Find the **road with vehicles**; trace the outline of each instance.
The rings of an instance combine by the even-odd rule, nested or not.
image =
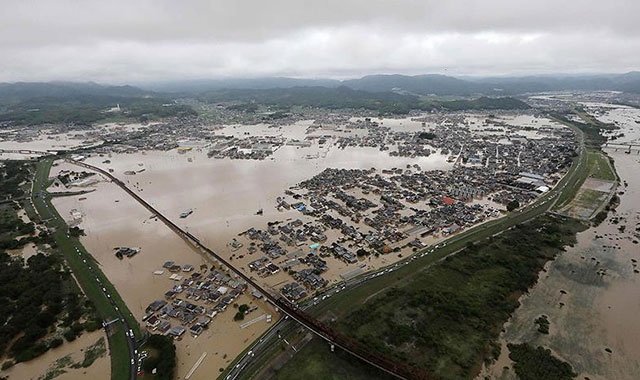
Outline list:
[[[67,254],[76,255],[78,260],[71,260],[68,256],[66,261],[78,278],[78,265],[82,265],[86,275],[82,277],[93,283],[94,292],[86,289],[87,283],[83,281],[79,281],[86,295],[94,304],[107,305],[110,309],[108,315],[113,316],[111,321],[102,321],[108,337],[112,334],[125,334],[128,351],[128,378],[132,380],[136,379],[139,367],[137,344],[133,328],[125,316],[125,311],[121,310],[116,301],[113,286],[100,279],[105,277],[96,266],[96,262],[91,255],[87,253],[79,240],[71,237],[66,223],[57,212],[50,201],[50,196],[40,183],[36,185],[38,179],[34,178],[31,201],[35,210],[43,222],[55,229],[62,229],[57,236],[57,239],[64,239],[64,249]],[[121,324],[123,332],[113,330],[112,323]],[[100,313],[104,315],[104,309],[101,308]],[[125,363],[115,363],[119,366]],[[104,297],[98,300],[97,297]]]

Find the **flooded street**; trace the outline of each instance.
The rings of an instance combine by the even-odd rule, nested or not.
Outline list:
[[[229,240],[248,228],[260,225],[275,219],[284,219],[301,214],[280,212],[275,209],[277,197],[290,187],[319,173],[326,168],[388,169],[417,163],[423,170],[444,169],[451,167],[445,156],[435,154],[428,157],[413,158],[405,157],[392,157],[376,148],[330,149],[323,157],[306,159],[308,155],[317,155],[323,153],[317,148],[302,148],[285,146],[275,152],[273,159],[256,161],[250,160],[209,159],[204,152],[195,151],[179,154],[174,151],[111,155],[109,164],[103,164],[107,157],[90,157],[87,163],[106,169],[113,168],[114,174],[130,187],[139,191],[141,196],[178,224],[200,238],[215,251],[224,251]],[[194,213],[184,220],[177,216],[186,209],[193,209]],[[135,175],[125,175],[124,171],[136,171],[146,169]],[[262,217],[255,214],[260,208],[264,211]]]
[[[161,269],[165,261],[173,261],[181,265],[190,265],[197,269],[202,265],[211,267],[211,261],[194,251],[170,229],[156,219],[149,219],[150,213],[137,203],[119,188],[111,183],[102,182],[96,186],[96,191],[80,196],[56,198],[54,204],[64,218],[71,220],[71,210],[78,210],[82,216],[81,226],[87,235],[81,239],[82,243],[99,263],[101,269],[114,285],[129,308],[141,324],[148,304],[157,299],[164,299],[164,293],[177,283],[170,279],[168,271],[160,275],[153,273]],[[219,368],[223,368],[241,352],[249,341],[253,341],[271,325],[262,320],[245,329],[240,328],[240,323],[232,321],[234,312],[229,311],[217,316],[208,330],[196,339],[187,333],[177,342],[177,378],[183,378],[202,352],[208,352],[207,357],[191,378],[196,379],[205,378],[205,373],[217,373]],[[257,310],[247,315],[248,320],[263,314],[273,314],[274,320],[279,316],[271,306],[261,301],[254,301],[243,295],[238,302],[256,306]],[[120,246],[140,247],[140,253],[133,257],[120,260],[114,255],[114,248]],[[63,164],[53,169],[62,170],[69,167]]]

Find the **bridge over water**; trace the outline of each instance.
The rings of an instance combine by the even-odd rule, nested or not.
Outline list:
[[[612,142],[607,142],[602,146],[605,148],[617,150],[619,149],[623,149],[628,152],[633,151],[640,151],[640,142],[622,142],[610,141]]]
[[[48,155],[55,154],[58,152],[56,151],[44,151],[25,149],[0,149],[0,154],[5,153],[21,154],[28,155]]]

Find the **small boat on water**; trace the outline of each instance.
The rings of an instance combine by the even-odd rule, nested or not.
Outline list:
[[[188,209],[179,214],[180,218],[185,218],[192,214],[193,212],[193,210],[192,209]]]

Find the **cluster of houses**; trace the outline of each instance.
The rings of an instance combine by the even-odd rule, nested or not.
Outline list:
[[[282,137],[268,136],[249,136],[237,137],[221,135],[211,136],[213,143],[208,152],[208,157],[239,159],[245,159],[262,160],[273,154],[273,152],[285,144],[286,140]]]
[[[213,269],[207,273],[194,272],[191,265],[178,265],[168,261],[164,267],[173,272],[180,271],[184,273],[190,273],[188,277],[172,275],[172,279],[177,283],[164,294],[164,299],[152,301],[146,309],[146,314],[143,319],[148,329],[159,333],[166,334],[175,338],[180,338],[187,330],[195,337],[201,334],[218,314],[222,313],[242,294],[247,290],[247,284],[243,281],[236,280],[221,271]]]
[[[281,292],[286,298],[292,302],[295,302],[308,296],[307,290],[297,282],[288,283],[282,287]]]
[[[360,252],[384,254],[406,247],[419,248],[424,246],[419,238],[432,234],[451,235],[501,213],[494,205],[517,201],[521,204],[526,204],[558,182],[571,164],[575,148],[570,129],[549,128],[550,136],[530,140],[522,136],[513,137],[511,143],[498,146],[495,140],[486,138],[474,140],[464,137],[471,142],[467,149],[462,146],[445,145],[440,149],[458,153],[451,170],[422,171],[414,165],[407,165],[406,169],[396,168],[379,172],[374,169],[328,169],[290,189],[277,200],[277,208],[287,203],[305,215],[316,218],[324,228],[315,232],[324,238],[328,229],[339,230],[342,236],[337,242],[331,242],[319,248],[320,257],[328,252],[350,264],[357,263]],[[299,287],[288,284],[282,293],[292,300],[301,293],[299,289],[313,290],[308,281],[296,277]],[[482,198],[491,202],[474,202]],[[369,123],[375,128],[382,129],[374,123]],[[357,249],[358,255],[352,252]]]
[[[447,186],[437,186],[442,181],[451,182],[452,171],[423,172],[419,171],[407,173],[402,170],[394,170],[382,175],[371,170],[343,169],[327,169],[313,178],[300,184],[300,188],[310,200],[310,206],[305,213],[319,219],[326,228],[339,230],[343,237],[358,244],[363,243],[378,253],[390,253],[390,246],[407,238],[406,228],[410,229],[416,226],[431,226],[430,232],[454,233],[462,227],[472,225],[496,214],[496,210],[485,209],[481,204],[468,204],[448,196]],[[334,243],[332,247],[335,255],[352,264],[357,261],[353,253],[341,246]],[[345,195],[346,191],[357,192],[363,196],[357,198],[352,194]],[[378,197],[378,203],[371,200]],[[485,194],[482,190],[476,194]]]
[[[328,240],[323,227],[317,224],[311,223],[303,223],[300,219],[296,219],[283,224],[277,222],[271,223],[266,230],[258,230],[253,227],[239,235],[245,235],[254,243],[249,253],[255,252],[255,243],[264,254],[273,260],[287,254],[287,250],[283,248],[283,244],[289,247],[299,247],[307,245],[311,242],[316,243],[320,243]]]

